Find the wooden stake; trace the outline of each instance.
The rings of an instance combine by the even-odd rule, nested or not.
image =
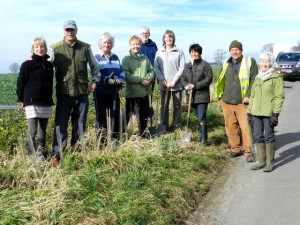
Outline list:
[[[25,174],[25,179],[28,186],[29,190],[32,190],[33,188],[31,182],[30,177],[28,173],[28,167],[26,159],[26,155],[24,150],[22,141],[22,137],[21,134],[18,138],[18,141],[21,154],[23,165],[24,170]]]

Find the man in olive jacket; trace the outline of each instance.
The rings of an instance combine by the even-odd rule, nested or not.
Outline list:
[[[243,155],[243,150],[247,162],[253,162],[253,158],[251,156],[250,148],[252,144],[251,141],[251,135],[247,117],[246,107],[245,106],[249,104],[249,100],[251,92],[251,88],[254,80],[258,72],[256,61],[251,57],[242,56],[243,47],[241,42],[234,40],[229,46],[229,51],[231,56],[224,65],[217,81],[216,88],[216,96],[220,101],[225,121],[225,126],[226,132],[231,149],[229,156],[231,157],[235,157]],[[240,132],[242,136],[242,144],[241,141]]]
[[[53,166],[57,165],[60,159],[56,127],[59,127],[60,137],[62,144],[62,149],[66,148],[68,137],[68,123],[71,116],[72,130],[71,146],[75,147],[75,145],[83,134],[85,128],[88,110],[88,94],[94,91],[96,84],[100,78],[100,70],[89,44],[83,42],[77,39],[76,35],[78,30],[75,21],[69,20],[63,24],[64,34],[64,40],[54,43],[51,47],[51,52],[50,56],[53,62],[55,68],[56,84],[56,89],[57,103],[55,117],[55,124],[52,155],[51,162]],[[88,73],[88,63],[90,68],[92,76],[92,82],[89,84]]]

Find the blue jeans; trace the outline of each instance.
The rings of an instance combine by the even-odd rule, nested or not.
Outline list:
[[[83,134],[85,130],[87,116],[89,103],[88,99],[88,95],[82,95],[77,97],[63,96],[58,96],[57,101],[55,117],[55,127],[53,137],[53,150],[52,155],[56,155],[59,153],[59,149],[56,131],[56,127],[59,127],[60,132],[61,136],[62,146],[62,151],[67,146],[68,138],[68,124],[71,117],[72,129],[71,147],[72,145],[73,147]]]
[[[270,117],[258,116],[253,116],[253,142],[256,143],[262,143],[271,144],[275,143],[275,139],[274,128],[273,128],[269,125]]]
[[[206,112],[208,107],[208,103],[201,103],[199,104],[192,104],[192,107],[194,112],[200,123],[200,141],[202,144],[206,144],[207,142],[208,135],[207,132],[206,115]]]
[[[202,103],[198,104],[192,104],[192,108],[194,112],[200,123],[202,122],[206,122],[206,112],[208,107],[208,103]]]

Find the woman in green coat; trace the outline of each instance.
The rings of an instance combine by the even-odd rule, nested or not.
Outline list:
[[[278,73],[272,68],[273,60],[273,54],[266,52],[259,55],[259,62],[260,70],[254,81],[252,88],[249,107],[247,112],[250,119],[253,123],[253,138],[257,151],[258,163],[251,167],[252,170],[258,170],[264,168],[263,172],[271,172],[274,167],[275,143],[275,136],[274,129],[278,124],[278,116],[281,111],[284,99],[284,84],[282,75]]]
[[[144,55],[140,51],[142,43],[142,39],[134,35],[130,38],[129,42],[130,48],[129,55],[125,56],[122,61],[122,66],[125,72],[126,82],[125,88],[126,106],[126,121],[128,125],[131,114],[135,113],[138,117],[139,125],[139,135],[143,137],[147,136],[145,132],[147,125],[148,118],[150,115],[149,101],[148,94],[150,94],[151,87],[153,80],[154,76],[153,72],[153,68],[149,59]]]

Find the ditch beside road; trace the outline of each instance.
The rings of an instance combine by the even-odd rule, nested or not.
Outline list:
[[[204,198],[199,205],[196,211],[191,215],[186,224],[191,225],[291,225],[298,225],[300,220],[300,206],[299,202],[300,196],[300,130],[300,101],[298,100],[300,95],[300,81],[296,82],[285,82],[285,99],[282,111],[279,118],[279,125],[275,128],[276,136],[275,170],[270,173],[266,173],[261,170],[253,171],[249,168],[253,163],[246,163],[244,157],[234,158],[231,164],[223,171],[215,182],[210,191]]]

